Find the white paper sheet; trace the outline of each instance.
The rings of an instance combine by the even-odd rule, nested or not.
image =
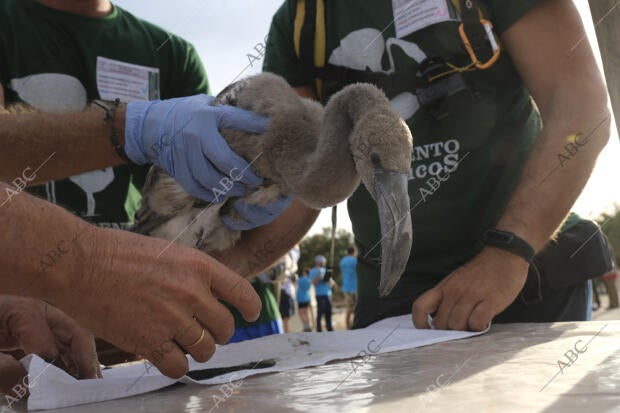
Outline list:
[[[393,5],[394,23],[397,38],[401,39],[410,34],[434,24],[452,20],[455,20],[450,15],[450,9],[449,0],[392,0]]]
[[[233,383],[252,375],[284,371],[325,364],[330,361],[357,358],[361,364],[378,354],[419,347],[437,343],[470,337],[483,333],[414,329],[409,315],[383,320],[361,330],[314,333],[296,333],[263,337],[258,339],[219,347],[213,358],[206,363],[199,363],[189,358],[190,370],[225,367],[273,359],[277,362],[273,367],[238,371],[198,382],[187,377],[177,381],[190,384],[212,384]],[[104,379],[78,380],[36,356],[30,355],[21,360],[29,375],[29,389],[28,410],[51,409],[116,399],[145,393],[166,387],[177,382],[162,375],[156,368],[149,368],[143,363],[103,370]],[[344,368],[354,374],[354,363]]]
[[[123,102],[143,101],[160,99],[160,68],[143,66],[98,56],[97,59],[96,78],[98,90],[101,99],[111,101],[118,98]]]

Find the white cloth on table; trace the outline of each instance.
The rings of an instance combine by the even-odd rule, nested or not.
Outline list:
[[[253,340],[218,347],[212,359],[205,363],[198,363],[189,357],[190,371],[235,366],[273,359],[276,363],[272,367],[237,371],[197,382],[187,377],[177,380],[165,377],[155,368],[142,363],[121,366],[103,370],[104,379],[77,380],[62,370],[33,355],[28,356],[21,360],[28,373],[30,395],[27,402],[29,410],[43,410],[111,400],[146,393],[166,387],[177,382],[209,385],[233,382],[254,375],[322,365],[330,361],[360,357],[364,359],[379,354],[425,346],[442,342],[471,337],[483,333],[457,331],[419,330],[413,327],[410,314],[380,321],[364,329],[319,333],[296,333],[268,336]]]

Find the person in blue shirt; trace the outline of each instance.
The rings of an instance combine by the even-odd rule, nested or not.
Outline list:
[[[333,279],[330,278],[326,279],[326,258],[321,255],[315,256],[315,266],[310,272],[309,277],[315,288],[315,292],[317,304],[317,333],[322,331],[321,321],[324,315],[325,319],[326,329],[329,331],[333,331],[332,322],[332,305],[331,300]]]
[[[356,250],[354,246],[350,246],[347,250],[347,255],[341,259],[339,264],[342,276],[342,291],[344,294],[346,311],[345,316],[347,330],[351,328],[352,324],[352,320],[351,319],[354,312],[357,300],[357,280],[356,267],[357,265]]]
[[[312,285],[312,282],[309,277],[310,270],[309,268],[305,268],[302,273],[297,282],[298,283],[296,296],[298,305],[299,313],[300,318],[303,324],[303,332],[311,332],[312,330],[310,323],[310,319],[308,313],[311,302],[310,290]]]

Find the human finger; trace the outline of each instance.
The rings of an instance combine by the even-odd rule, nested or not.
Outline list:
[[[278,214],[289,207],[293,199],[289,197],[281,197],[272,203],[267,205],[263,205],[249,204],[240,200],[236,202],[234,206],[238,213],[244,217],[249,222],[253,223],[258,226],[266,224],[277,218]]]
[[[468,321],[471,314],[477,302],[466,297],[462,297],[452,308],[448,316],[447,323],[447,328],[451,330],[457,330],[461,331],[468,330]]]
[[[192,152],[201,149],[201,156],[209,160],[217,170],[233,179],[246,185],[254,186],[258,186],[263,183],[263,179],[257,176],[252,169],[250,163],[232,150],[224,138],[217,129],[209,131],[209,136],[204,136],[205,128],[201,122],[194,128],[198,130],[186,133],[186,151]],[[199,139],[200,144],[198,148],[194,147],[193,139]],[[192,139],[188,139],[191,132],[197,135]],[[257,159],[249,161],[252,162]]]
[[[214,298],[209,300],[203,307],[196,312],[195,316],[198,322],[208,330],[216,343],[221,344],[226,344],[233,335],[235,326],[234,318],[227,308],[217,300]]]
[[[71,318],[58,309],[47,304],[47,320],[58,343],[66,348],[61,357],[67,368],[71,374],[79,379],[91,379],[102,377],[94,337]]]
[[[218,120],[217,125],[219,130],[226,129],[231,129],[244,132],[256,134],[261,134],[266,131],[270,123],[270,119],[269,118],[254,112],[245,109],[224,105],[216,106],[214,110],[218,111]]]
[[[209,155],[205,155],[202,151],[196,150],[190,146],[186,146],[185,153],[185,165],[179,166],[187,170],[183,173],[189,176],[195,185],[199,186],[201,191],[205,191],[209,192],[215,203],[221,202],[228,197],[245,195],[247,191],[245,185],[234,180],[229,171],[219,171]]]
[[[412,318],[415,327],[419,329],[427,329],[431,328],[428,323],[428,315],[436,312],[442,300],[442,292],[441,288],[435,287],[426,292],[415,300],[412,306]]]
[[[212,291],[215,296],[224,300],[236,308],[240,311],[245,320],[250,321],[256,320],[259,316],[262,305],[260,299],[249,282],[224,265],[212,258],[208,257],[211,263],[210,270],[213,276],[211,286]]]
[[[215,351],[215,341],[209,330],[202,325],[197,319],[192,322],[192,327],[178,337],[175,337],[175,341],[198,362],[205,362],[212,357]]]
[[[142,356],[145,358],[163,374],[171,378],[178,379],[182,377],[188,372],[189,364],[184,352],[172,339],[160,345],[159,347],[162,351],[155,349]]]
[[[469,317],[468,322],[469,329],[473,331],[483,331],[488,327],[492,320],[495,314],[493,307],[489,301],[482,301],[477,304],[474,308]]]

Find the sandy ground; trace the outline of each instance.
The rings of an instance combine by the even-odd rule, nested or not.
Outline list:
[[[336,297],[332,301],[333,312],[332,317],[332,325],[335,330],[345,330],[345,314],[344,301]],[[302,324],[298,314],[298,308],[295,309],[295,314],[290,321],[290,332],[299,332],[303,331]],[[311,323],[312,323],[313,331],[316,331],[316,303],[313,298],[312,304]],[[325,332],[324,320],[323,322],[323,329]]]

